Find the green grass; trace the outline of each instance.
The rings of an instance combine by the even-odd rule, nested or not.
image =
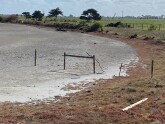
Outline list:
[[[123,23],[130,25],[131,25],[132,28],[142,30],[149,30],[147,29],[151,26],[149,25],[154,25],[158,28],[156,29],[159,30],[159,26],[160,26],[160,30],[165,30],[165,19],[159,19],[161,20],[155,19],[127,19],[123,18],[125,19],[118,18],[120,19],[114,18],[116,19],[108,18],[101,18],[103,19],[97,22],[101,23],[104,26],[108,24],[109,23],[114,23],[120,21]],[[43,21],[47,20],[45,21],[47,22],[54,23],[58,22],[59,23],[65,23],[63,22],[72,23],[79,23],[81,20],[77,17],[59,17],[56,19],[46,18],[44,17]],[[20,20],[25,20],[24,17],[20,17]],[[89,24],[92,23],[91,21]]]
[[[120,19],[122,18],[118,19],[106,18],[102,18],[102,20],[98,21],[96,21],[103,25],[103,30],[106,31],[110,31],[111,34],[116,33],[120,35],[126,36],[127,37],[133,34],[137,34],[139,38],[149,37],[153,37],[158,40],[165,40],[165,19],[159,19],[161,20],[155,19]],[[52,23],[64,23],[79,24],[81,20],[77,17],[58,17],[57,19],[51,18],[45,18],[45,16],[42,22],[54,24]],[[131,28],[121,28],[123,27],[117,28],[107,27],[105,26],[109,23],[115,23],[120,21],[126,24],[131,25]],[[149,31],[149,27],[152,25],[154,25],[154,27],[157,27],[156,30]],[[95,21],[91,21],[93,22],[87,22],[90,27]],[[24,17],[20,17],[19,20],[25,20],[25,18]],[[29,21],[33,21],[35,20],[31,20]],[[160,25],[160,29],[159,31],[159,27]]]
[[[144,30],[148,30],[148,29],[151,24],[157,26],[157,31],[159,28],[159,24],[160,26],[160,30],[165,30],[165,20],[161,19],[162,20],[154,19],[112,19],[104,18],[100,21],[99,21],[101,24],[106,25],[109,23],[114,23],[120,21],[123,23],[130,25],[136,29]]]

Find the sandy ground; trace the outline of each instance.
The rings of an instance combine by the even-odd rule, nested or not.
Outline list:
[[[50,31],[33,27],[20,25],[10,24],[0,24],[0,69],[0,102],[4,102],[8,101],[13,102],[29,102],[33,100],[50,100],[57,96],[78,91],[79,90],[71,90],[67,91],[61,89],[69,83],[79,83],[77,82],[85,83],[96,80],[101,78],[108,79],[115,75],[118,75],[119,71],[119,67],[122,62],[125,65],[127,65],[131,62],[137,62],[136,50],[122,42],[101,37],[78,33],[70,32],[62,32]],[[97,74],[93,74],[92,64],[92,60],[84,59],[71,58],[67,58],[67,63],[65,72],[63,69],[63,55],[65,51],[68,54],[88,56],[87,53],[91,55],[95,55],[97,60],[99,61],[102,67],[105,72],[101,70],[98,63],[96,65],[96,70]],[[34,67],[34,50],[37,49],[38,57],[37,61],[37,65],[38,66]],[[125,75],[126,70],[123,70],[122,75]]]

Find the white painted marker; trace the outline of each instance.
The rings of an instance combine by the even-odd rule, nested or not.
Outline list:
[[[144,98],[144,99],[140,101],[129,106],[123,109],[122,110],[122,111],[126,111],[142,103],[148,100],[148,98]]]

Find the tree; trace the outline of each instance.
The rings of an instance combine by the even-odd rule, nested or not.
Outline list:
[[[30,12],[23,12],[22,15],[27,19],[31,18]]]
[[[75,17],[71,14],[68,16],[71,18]]]
[[[36,11],[32,14],[32,18],[36,19],[37,21],[41,21],[44,15],[44,14],[40,12],[42,11]]]
[[[63,13],[58,7],[55,9],[50,10],[48,17],[53,17],[57,18],[58,15],[63,15]]]
[[[84,10],[81,16],[80,15],[80,19],[89,21],[94,20],[101,20],[101,17],[99,13],[94,9],[89,9],[85,11]]]
[[[10,15],[4,18],[3,21],[6,22],[14,22],[18,21],[18,16],[14,14],[12,15]]]

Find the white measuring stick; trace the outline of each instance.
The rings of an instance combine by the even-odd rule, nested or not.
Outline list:
[[[126,111],[142,103],[146,101],[147,99],[148,101],[148,98],[144,98],[144,99],[140,101],[129,106],[123,109],[122,110],[122,111]]]

